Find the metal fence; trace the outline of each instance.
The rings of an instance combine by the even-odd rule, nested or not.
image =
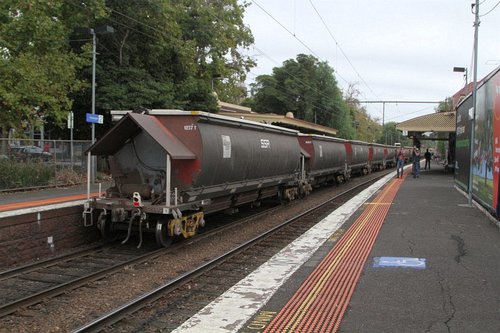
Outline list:
[[[0,139],[0,190],[66,185],[82,183],[86,182],[87,170],[87,156],[85,152],[91,145],[91,140],[59,140],[13,139]],[[100,159],[96,161],[97,167],[96,174],[98,178],[106,170],[106,164],[104,160]]]

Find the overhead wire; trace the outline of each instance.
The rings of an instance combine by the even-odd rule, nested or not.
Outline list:
[[[320,95],[324,97],[329,98],[330,97],[320,90],[316,89],[316,88],[311,86],[303,80],[290,72],[283,68],[286,73],[292,77],[295,81],[300,83],[307,88],[308,88],[314,91]],[[278,63],[263,51],[257,47],[255,45],[254,47],[255,49],[264,56],[273,62],[277,64],[279,64]]]
[[[423,108],[422,108],[415,111],[406,113],[405,111],[405,114],[400,114],[400,115],[387,118],[386,120],[391,120],[403,117],[417,113],[419,113],[427,110],[433,107],[429,106]]]
[[[267,15],[287,32],[292,36],[298,41],[308,50],[316,57],[324,61],[319,55],[315,52],[303,41],[299,38],[270,13],[264,8],[255,0],[250,0],[258,7]],[[336,70],[335,75],[339,77],[341,79],[348,85],[352,84],[346,79]],[[375,93],[373,94],[378,97],[376,99],[380,99]],[[381,115],[382,111],[378,110]],[[361,95],[365,95],[361,92],[360,93]],[[361,77],[358,72],[359,77],[361,78]]]
[[[479,15],[479,17],[483,17],[489,14],[495,10],[496,8],[500,3],[500,1],[498,1],[489,11],[481,15]]]
[[[293,33],[271,14],[265,9],[255,0],[250,0],[255,4],[265,13],[273,20],[292,36],[310,52],[318,59],[323,59],[314,51],[304,42]],[[345,83],[349,84],[349,82],[341,75],[337,72],[336,71],[336,75],[340,77]]]
[[[333,35],[330,29],[321,15],[313,3],[312,0],[309,0],[309,2],[323,24],[329,35],[335,43],[338,48],[347,61],[354,71],[359,78],[378,100],[382,99],[377,95],[360,74],[353,64],[350,59],[344,51],[340,44]]]

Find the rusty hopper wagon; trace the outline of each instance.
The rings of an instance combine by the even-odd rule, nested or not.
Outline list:
[[[371,172],[370,161],[370,153],[369,144],[361,141],[350,140],[346,142],[346,147],[348,164],[352,170],[351,174],[355,175],[360,174],[365,175]]]
[[[386,165],[387,150],[384,146],[384,145],[372,143],[371,145],[370,143],[370,159],[369,157],[371,170],[380,170],[385,169]]]
[[[299,134],[299,142],[305,161],[304,169],[305,173],[305,178],[310,186],[315,186],[327,183],[341,183],[347,181],[350,177],[350,169],[347,163],[346,140],[338,138],[307,134]]]
[[[297,131],[203,112],[191,112],[172,110],[152,110],[146,113],[128,113],[104,136],[89,149],[89,154],[107,156],[114,184],[106,192],[106,197],[89,200],[85,206],[84,216],[87,224],[96,223],[103,236],[108,238],[118,230],[127,230],[126,243],[132,232],[139,233],[141,244],[143,232],[155,233],[158,244],[168,246],[175,237],[191,237],[205,224],[204,214],[235,208],[244,204],[258,204],[262,199],[278,195],[289,200],[299,196],[299,185],[301,157]]]

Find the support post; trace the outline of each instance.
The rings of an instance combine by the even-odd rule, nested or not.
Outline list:
[[[478,30],[480,22],[479,19],[479,0],[476,0],[475,5],[474,40],[474,44],[473,71],[473,90],[472,94],[473,112],[471,123],[470,153],[470,167],[469,174],[468,197],[468,205],[472,206],[473,179],[473,171],[474,153],[475,131],[477,99],[477,77],[478,43]],[[474,9],[474,3],[473,6]]]
[[[171,158],[169,154],[167,152],[166,157],[166,206],[170,206],[171,200]]]
[[[87,156],[87,200],[90,200],[90,188],[91,170],[91,156],[90,149]]]

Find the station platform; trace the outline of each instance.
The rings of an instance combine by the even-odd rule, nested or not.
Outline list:
[[[70,202],[70,205],[82,205],[87,198],[87,185],[84,184],[70,186],[49,188],[31,191],[7,192],[0,193],[0,218],[10,215],[20,215],[33,210],[44,210],[40,207]],[[90,184],[90,197],[94,197],[105,191],[109,187],[109,183],[101,184]],[[52,207],[45,207],[45,209],[52,209]]]
[[[421,170],[420,178],[413,178],[407,168],[403,179],[395,179],[395,171],[361,193],[334,212],[293,243],[188,320],[174,332],[416,332],[500,332],[500,231],[497,221],[476,206],[467,206],[467,196],[455,188],[452,174],[437,168],[430,171]]]

